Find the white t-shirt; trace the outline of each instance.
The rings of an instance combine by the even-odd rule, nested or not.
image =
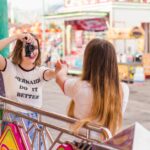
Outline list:
[[[4,71],[2,71],[3,79],[4,80],[5,92],[6,97],[28,105],[33,106],[40,108],[41,108],[42,104],[42,87],[45,80],[44,79],[44,72],[49,68],[43,67],[45,66],[40,67],[36,67],[30,70],[26,70],[17,65],[16,65],[11,62],[12,61],[7,59],[6,62],[7,62]],[[26,112],[28,112],[22,109],[16,108],[15,108],[16,111]]]
[[[75,102],[75,107],[74,114],[76,118],[81,119],[88,117],[90,113],[92,105],[93,97],[93,93],[92,88],[90,84],[91,83],[85,82],[87,81],[82,81],[78,79],[72,78],[74,79],[69,79],[65,81],[64,86],[64,91],[65,95],[66,95],[72,98]],[[127,105],[129,94],[129,89],[127,85],[128,84],[122,83],[121,84],[123,91],[123,102],[122,113],[124,114]]]

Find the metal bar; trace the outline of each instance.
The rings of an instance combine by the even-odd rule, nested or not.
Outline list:
[[[63,140],[62,135],[69,135],[80,140],[93,143],[94,142],[98,143],[97,142],[96,140],[91,138],[90,135],[91,131],[97,132],[97,133],[105,135],[106,138],[110,137],[109,133],[110,132],[106,130],[106,128],[98,126],[99,125],[89,124],[83,127],[83,129],[86,129],[86,132],[77,134],[72,134],[74,133],[67,128],[64,128],[60,126],[54,125],[50,123],[49,124],[49,118],[50,120],[51,118],[57,120],[55,121],[60,121],[65,123],[72,124],[79,120],[75,119],[73,119],[59,114],[48,112],[27,105],[12,101],[12,100],[2,97],[0,97],[0,101],[5,103],[3,104],[7,105],[6,104],[14,106],[38,113],[38,118],[36,119],[30,117],[20,112],[17,112],[14,110],[7,109],[7,107],[4,108],[4,116],[10,116],[11,115],[7,115],[11,113],[15,115],[20,118],[21,121],[19,125],[21,125],[22,128],[24,128],[31,144],[32,148],[33,148],[36,143],[37,147],[39,147],[36,149],[40,149],[44,147],[44,149],[49,149],[51,150],[56,144],[57,143],[61,144]],[[24,122],[24,119],[30,120],[32,123],[30,128],[26,129]],[[59,131],[59,133],[57,132],[56,139],[53,139],[53,137],[50,131],[50,129],[54,129],[55,131]],[[32,128],[36,128],[34,130],[33,137],[34,138],[30,139],[30,131],[34,129]],[[45,142],[46,138],[49,143],[50,140],[50,146]],[[44,120],[43,121],[44,117],[48,117],[48,119]],[[43,140],[43,144],[41,147],[41,143]],[[39,126],[40,124],[42,127],[41,129]],[[37,141],[38,141],[38,145],[37,146]],[[5,119],[7,120],[8,117]]]
[[[55,113],[45,111],[41,109],[36,108],[28,105],[13,101],[7,98],[0,96],[0,101],[5,103],[8,104],[18,107],[24,109],[28,110],[32,112],[36,112],[42,115],[50,117],[56,119],[66,121],[72,123],[73,123],[78,120],[67,117],[66,116]]]
[[[45,143],[46,140],[44,136],[43,130],[44,131],[43,129],[40,133],[42,136],[42,140],[44,145],[44,149],[47,150],[46,147],[46,141]]]
[[[52,149],[54,146],[58,141],[61,136],[62,136],[63,132],[60,132],[59,134],[53,143],[50,147],[49,150],[53,150]]]
[[[23,139],[26,150],[29,150],[28,146],[25,135],[24,136],[23,132],[20,132],[21,136]],[[22,128],[24,127],[19,127]],[[22,130],[21,128],[20,130]],[[30,144],[31,144],[31,143],[30,142]]]
[[[51,134],[46,127],[44,127],[46,134],[49,139],[49,140],[52,144],[54,141],[54,140],[51,135]]]
[[[53,118],[57,120],[58,120],[70,123],[74,123],[79,120],[71,118],[70,117],[66,117],[66,116],[55,113],[49,112],[33,107],[29,106],[25,104],[20,103],[12,101],[12,100],[5,98],[1,96],[0,97],[0,101],[4,102],[8,104],[10,104],[14,106],[16,106],[20,108],[21,108],[31,111],[36,112],[42,115]],[[83,127],[86,127],[88,129],[95,130],[93,131],[99,132],[99,128],[103,128],[105,127],[96,126],[95,124],[89,123]]]
[[[22,122],[20,122],[22,126],[22,128],[23,128],[25,132],[27,137],[28,137],[30,145],[32,145],[32,143],[29,135],[26,127],[24,121],[22,117],[20,120]],[[24,141],[26,141],[25,139]],[[27,150],[27,147],[26,148]]]
[[[26,133],[29,134],[29,132],[35,127],[34,123],[29,129],[27,129]]]
[[[32,121],[36,123],[40,124],[44,126],[46,126],[50,128],[54,129],[58,131],[61,131],[67,134],[72,135],[73,133],[69,130],[59,127],[53,125],[43,122],[38,122],[38,120],[34,119],[24,115],[17,112],[15,112],[11,110],[5,110],[8,111],[22,117]],[[87,139],[88,138],[84,135],[79,133],[78,135],[73,135],[76,137],[80,138],[81,139],[85,139],[89,140],[90,141],[95,141],[93,140]],[[90,129],[99,133],[103,132],[101,130],[104,128],[89,127],[92,128]]]
[[[41,135],[39,131],[38,132],[38,149],[41,150]]]
[[[20,118],[21,123],[25,131],[27,131],[27,129],[23,120],[23,118]]]
[[[34,144],[36,136],[38,131],[37,132],[36,128],[33,136],[33,139],[31,139],[32,143],[32,149],[34,146]]]
[[[71,134],[73,133],[69,130],[59,127],[57,127],[53,125],[43,122],[40,122],[37,120],[24,115],[25,114],[21,114],[17,112],[10,110],[5,110],[7,111],[15,114],[19,116],[32,121],[36,123],[38,123],[42,125],[46,126],[50,128],[52,128],[56,130],[65,132],[66,133]],[[105,128],[103,127],[99,127],[98,129],[98,126],[94,125],[96,126],[91,126],[91,125],[86,128],[100,133],[102,132],[99,132],[103,129]]]

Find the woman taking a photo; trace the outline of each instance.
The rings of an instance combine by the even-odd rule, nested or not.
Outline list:
[[[2,74],[4,82],[5,96],[10,99],[14,100],[18,102],[39,108],[41,108],[42,104],[42,89],[45,81],[47,81],[55,77],[55,72],[46,67],[42,66],[41,65],[41,52],[39,42],[36,36],[32,34],[26,33],[27,34],[22,34],[16,35],[0,41],[0,49],[4,48],[6,46],[10,43],[16,40],[17,40],[13,50],[9,58],[10,59],[3,58],[5,57],[0,56],[0,70]],[[37,119],[38,115],[36,112],[31,112],[17,107],[13,107],[12,109],[18,112],[20,112],[26,115],[35,119]],[[28,120],[25,120],[25,124],[27,129],[31,126],[32,123]],[[33,139],[34,130],[29,133],[31,140]],[[20,119],[16,116],[12,115],[12,121]],[[36,149],[37,145],[36,143],[33,147]]]

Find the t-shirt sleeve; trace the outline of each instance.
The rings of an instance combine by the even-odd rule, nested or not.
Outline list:
[[[11,71],[14,67],[14,64],[13,64],[11,59],[6,59],[5,57],[5,67],[2,71],[5,75],[5,73],[9,73],[10,75],[10,69]]]
[[[1,70],[0,71],[4,72],[6,70],[7,64],[7,60],[8,59],[4,58],[5,61],[5,65],[3,69]]]
[[[125,83],[121,83],[123,92],[123,98],[122,111],[123,115],[126,109],[129,97],[129,88],[127,84]]]
[[[64,84],[64,93],[65,95],[70,97],[73,98],[76,92],[76,87],[77,79],[67,79]]]
[[[40,74],[40,77],[42,81],[46,81],[48,80],[44,79],[44,75],[45,71],[49,70],[49,68],[44,66],[41,66],[39,70]]]

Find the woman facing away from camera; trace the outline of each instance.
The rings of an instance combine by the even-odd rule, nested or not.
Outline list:
[[[7,98],[21,102],[28,105],[36,107],[41,108],[42,104],[42,89],[44,82],[49,80],[55,77],[55,72],[46,67],[42,66],[40,66],[41,64],[41,52],[38,39],[37,39],[35,35],[27,33],[23,33],[23,34],[16,35],[2,40],[0,40],[0,49],[4,48],[6,46],[10,43],[16,40],[17,40],[9,59],[3,58],[5,57],[0,56],[0,69],[3,77],[5,89],[5,94]],[[33,118],[38,118],[37,113],[28,111],[15,107],[15,111],[21,112],[28,116],[29,116]],[[32,124],[30,122],[26,120],[25,124],[26,124],[28,129],[28,127]]]
[[[85,49],[83,63],[83,68],[81,78],[67,78],[67,65],[62,61],[58,61],[56,65],[56,81],[61,88],[64,92],[64,94],[72,98],[68,111],[68,116],[76,118],[80,120],[75,124],[73,128],[75,132],[79,130],[82,126],[89,122],[95,123],[101,126],[107,127],[113,135],[119,130],[122,124],[123,115],[125,111],[128,100],[129,93],[129,89],[126,84],[119,81],[118,70],[116,55],[114,46],[109,42],[105,40],[97,39],[92,39],[87,45]]]

